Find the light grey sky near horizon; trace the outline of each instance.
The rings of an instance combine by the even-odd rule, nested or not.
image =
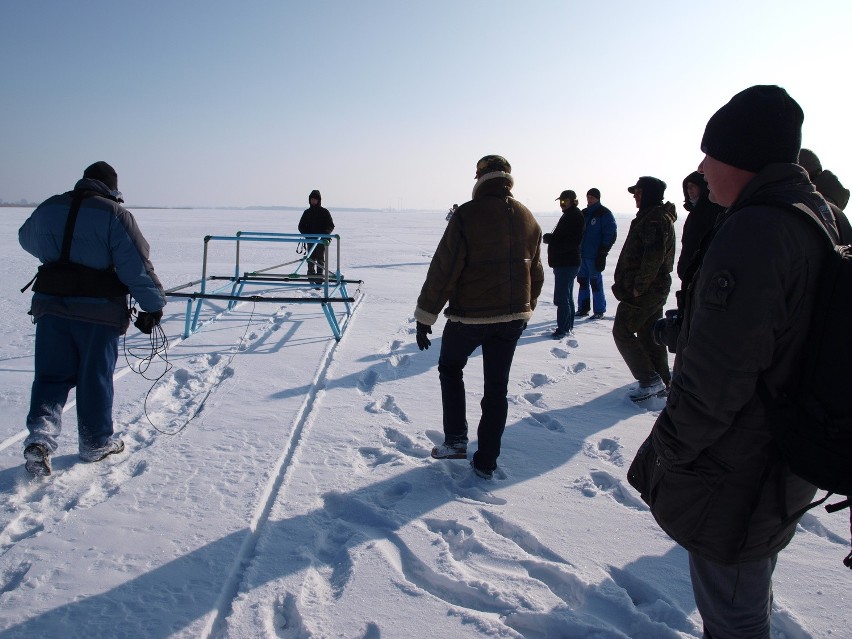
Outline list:
[[[188,206],[306,205],[309,191],[320,188],[325,206],[441,210],[470,198],[476,160],[489,153],[502,154],[512,163],[516,197],[537,212],[557,211],[556,196],[568,187],[582,194],[595,185],[611,209],[628,213],[635,207],[625,188],[645,174],[667,181],[666,199],[682,204],[681,180],[701,162],[699,144],[707,119],[735,93],[754,84],[780,84],[801,104],[805,113],[803,140],[848,187],[852,181],[846,90],[852,58],[852,3],[847,0],[697,2],[442,0],[418,3],[388,0],[343,1],[117,0],[0,0],[0,61],[2,144],[0,199],[37,201],[71,188],[89,163],[105,159],[116,168],[127,205]]]

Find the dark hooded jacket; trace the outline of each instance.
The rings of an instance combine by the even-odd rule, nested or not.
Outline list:
[[[677,217],[675,206],[670,202],[662,203],[663,185],[658,194],[647,187],[643,189],[643,195],[638,212],[632,221],[615,269],[612,290],[615,297],[620,301],[629,300],[641,295],[667,296],[671,286],[671,273],[674,264],[675,244],[674,223]]]
[[[709,189],[702,174],[696,171],[685,178],[683,182],[684,206],[688,214],[683,226],[681,238],[681,252],[677,264],[677,274],[681,281],[683,290],[687,288],[697,265],[695,261],[698,256],[701,241],[712,229],[718,216],[726,209],[722,206],[709,201]],[[701,194],[694,205],[689,199],[687,189],[689,182],[701,186]]]
[[[75,226],[70,251],[70,262],[100,270],[114,268],[118,277],[128,288],[132,296],[144,311],[153,312],[162,309],[166,303],[164,291],[149,258],[150,249],[132,214],[120,204],[109,188],[99,180],[84,178],[77,182],[73,191],[51,197],[36,208],[19,230],[19,242],[24,249],[45,264],[60,260],[66,223],[75,191],[84,193]],[[65,297],[34,293],[30,312],[36,320],[45,314],[120,327],[123,333],[129,327],[129,316],[126,295],[106,298],[88,297]]]
[[[703,557],[727,564],[771,557],[788,544],[795,531],[796,520],[786,520],[813,499],[815,488],[792,473],[773,447],[770,411],[772,403],[795,378],[810,336],[809,325],[826,256],[825,240],[811,228],[811,221],[765,202],[766,197],[779,190],[814,209],[826,205],[801,167],[793,164],[770,164],[753,178],[730,209],[721,217],[685,299],[685,315],[678,340],[673,382],[668,402],[654,426],[647,455],[639,454],[630,469],[631,483],[640,487],[659,525],[681,545]]]
[[[309,201],[314,198],[318,200],[317,206],[312,205],[304,211],[299,222],[298,227],[299,233],[306,234],[331,234],[335,227],[332,217],[329,211],[321,206],[321,196],[319,190],[313,190],[309,196]]]
[[[542,288],[544,277],[540,255],[541,229],[529,209],[512,197],[509,180],[491,179],[476,185],[473,200],[461,205],[449,221],[432,259],[414,313],[416,321],[433,325],[446,304],[446,318],[465,323],[497,323],[519,319],[528,320],[531,316]]]

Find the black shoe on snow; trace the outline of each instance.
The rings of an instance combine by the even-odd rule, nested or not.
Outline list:
[[[118,438],[113,438],[104,446],[99,448],[83,450],[79,450],[79,455],[82,460],[86,462],[98,462],[110,455],[120,453],[124,450],[125,446],[122,440]]]
[[[24,451],[25,463],[25,469],[31,474],[35,476],[49,476],[52,471],[50,461],[50,454],[48,449],[45,445],[37,443],[32,443],[26,447]]]
[[[436,459],[465,459],[467,456],[467,448],[466,444],[452,444],[450,445],[445,443],[434,447],[431,452],[431,456]]]

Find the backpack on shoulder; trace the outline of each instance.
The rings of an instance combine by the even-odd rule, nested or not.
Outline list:
[[[792,515],[791,519],[801,517],[807,510],[825,502],[833,495],[846,496],[841,501],[824,506],[829,513],[850,508],[850,534],[852,534],[852,509],[849,504],[852,493],[852,328],[852,246],[839,245],[831,230],[831,209],[815,211],[806,205],[785,201],[772,201],[771,203],[811,220],[815,228],[826,240],[827,257],[817,293],[809,330],[812,338],[804,354],[800,377],[775,403],[776,414],[773,420],[773,437],[783,457],[793,472],[828,493],[804,509]],[[852,570],[852,551],[842,562]],[[820,215],[826,216],[824,223]]]

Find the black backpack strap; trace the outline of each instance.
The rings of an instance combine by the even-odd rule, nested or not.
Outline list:
[[[60,256],[58,261],[64,263],[70,262],[70,251],[73,238],[73,234],[81,204],[87,192],[79,191],[75,191],[73,197],[66,224],[64,231],[63,242]]]

